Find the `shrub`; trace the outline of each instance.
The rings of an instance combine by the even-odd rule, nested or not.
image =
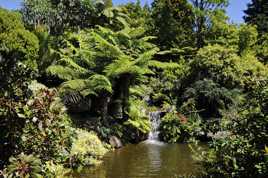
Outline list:
[[[190,136],[190,134],[186,125],[186,124],[181,122],[179,117],[178,116],[175,112],[173,112],[165,115],[162,119],[160,126],[160,137],[163,141],[171,143],[182,142],[186,141]]]
[[[28,101],[26,105],[22,108],[24,112],[21,116],[25,119],[25,124],[22,135],[21,134],[20,150],[25,152],[29,154],[31,153],[40,155],[41,160],[49,160],[51,159],[60,161],[64,160],[68,153],[72,142],[72,138],[75,134],[70,119],[65,112],[65,109],[59,98],[56,97],[56,90],[41,89],[37,95],[32,99]]]
[[[21,153],[21,154],[15,157],[12,157],[9,159],[10,163],[8,167],[7,166],[6,175],[8,177],[15,177],[26,178],[30,177],[41,178],[42,167],[41,160],[33,155],[26,155],[23,153]]]
[[[81,166],[85,166],[94,165],[100,163],[99,159],[100,160],[104,154],[108,151],[101,142],[96,134],[92,132],[88,132],[84,130],[79,129],[75,131],[77,135],[72,144],[69,161],[69,166],[73,168],[78,168]]]
[[[144,108],[145,106],[143,102],[139,100],[132,100],[130,106],[128,114],[129,117],[127,121],[125,122],[124,123],[125,128],[124,129],[124,137],[126,137],[125,139],[131,142],[138,142],[146,139],[146,137],[150,131],[151,127],[150,128],[150,123],[149,119],[146,115]]]
[[[256,92],[250,93],[250,98],[246,98],[246,102],[241,103],[239,107],[234,109],[236,111],[230,110],[225,112],[223,119],[227,121],[222,127],[222,130],[228,131],[232,135],[224,138],[215,139],[210,145],[210,149],[201,156],[202,163],[205,168],[205,175],[209,175],[213,177],[250,177],[263,178],[268,176],[268,159],[265,150],[268,139],[267,132],[268,120],[266,108],[268,92],[266,88],[254,91]],[[256,96],[260,96],[261,93],[261,98],[256,98]]]

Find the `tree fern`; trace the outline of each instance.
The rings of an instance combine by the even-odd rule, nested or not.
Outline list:
[[[79,72],[77,72],[71,68],[66,66],[58,65],[53,65],[47,68],[47,73],[52,74],[50,75],[55,75],[64,80],[72,80],[79,77]]]
[[[97,95],[103,92],[112,93],[112,89],[110,81],[105,77],[106,76],[95,74],[97,75],[93,75],[87,79],[79,79],[71,80],[64,82],[61,86],[61,92],[75,91],[79,92],[84,96],[93,95]]]

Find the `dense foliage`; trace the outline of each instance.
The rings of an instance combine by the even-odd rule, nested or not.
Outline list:
[[[176,143],[198,141],[207,141],[209,146],[206,151],[195,150],[197,157],[204,168],[201,177],[233,177],[266,178],[268,174],[268,139],[267,135],[268,117],[268,71],[267,67],[268,55],[268,35],[267,31],[268,5],[266,1],[253,0],[245,12],[245,24],[231,24],[224,10],[228,5],[228,0],[154,0],[151,6],[147,5],[142,6],[140,1],[114,6],[111,0],[100,1],[86,0],[24,0],[21,11],[11,11],[0,8],[0,167],[6,177],[70,177],[75,169],[79,171],[83,166],[92,166],[98,164],[109,147],[108,143],[115,147],[112,139],[119,138],[124,144],[137,143],[146,139],[151,129],[149,117],[151,112],[161,112],[160,140],[170,143]]]

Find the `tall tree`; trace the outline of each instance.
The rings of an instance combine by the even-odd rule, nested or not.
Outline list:
[[[52,34],[62,34],[65,28],[79,29],[84,28],[91,27],[97,24],[105,7],[105,3],[101,1],[81,0],[25,0],[23,4],[22,13],[26,24],[30,25],[34,25],[35,29],[39,25],[46,25]]]
[[[228,0],[190,0],[194,8],[195,18],[195,24],[194,28],[196,33],[196,43],[198,48],[204,47],[206,35],[208,31],[209,26],[211,21],[211,18],[209,17],[213,16],[213,13],[218,10],[221,10],[228,5]]]
[[[152,24],[153,26],[151,31],[153,35],[157,36],[157,42],[164,50],[176,47],[189,46],[192,42],[192,38],[191,40],[193,29],[193,12],[190,4],[188,4],[187,0],[155,0],[152,4]]]
[[[248,4],[248,6],[247,10],[244,11],[246,15],[244,16],[245,22],[249,23],[250,24],[257,25],[257,27],[259,34],[263,34],[268,32],[268,1],[266,0],[252,0],[252,2]]]
[[[112,0],[104,0],[104,2],[105,8],[109,8],[113,7],[113,4]]]

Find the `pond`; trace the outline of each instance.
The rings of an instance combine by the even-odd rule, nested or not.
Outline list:
[[[104,160],[102,164],[95,168],[90,168],[86,169],[80,173],[78,177],[85,178],[175,178],[179,175],[190,175],[195,173],[199,167],[193,159],[192,156],[191,151],[187,144],[166,144],[156,141],[146,141],[136,145],[128,145],[120,149],[112,151],[108,153],[104,156]]]

